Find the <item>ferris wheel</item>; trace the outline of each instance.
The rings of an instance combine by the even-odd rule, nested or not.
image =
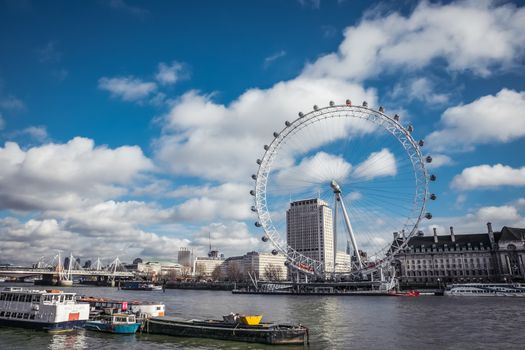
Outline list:
[[[428,189],[429,181],[436,181],[436,175],[429,175],[426,166],[433,158],[422,154],[423,140],[416,141],[412,135],[413,125],[402,125],[398,115],[388,116],[382,106],[377,110],[368,107],[367,101],[356,107],[347,99],[345,104],[337,105],[331,100],[328,107],[319,108],[316,104],[310,113],[300,113],[294,121],[286,121],[283,130],[274,132],[272,142],[264,146],[264,156],[256,161],[259,166],[257,173],[252,175],[256,188],[249,193],[255,198],[251,210],[259,216],[255,226],[265,229],[262,240],[273,245],[272,255],[285,254],[287,266],[301,273],[325,278],[329,275],[343,274],[353,276],[361,276],[372,273],[390,265],[395,254],[405,248],[409,238],[418,233],[418,226],[424,218],[431,219],[432,215],[426,211],[427,199],[437,199]]]

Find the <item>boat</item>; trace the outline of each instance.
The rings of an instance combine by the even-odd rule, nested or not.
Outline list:
[[[419,291],[411,290],[409,291],[403,291],[405,292],[397,291],[392,291],[388,292],[388,295],[390,296],[394,296],[411,297],[417,297],[421,294],[420,293]]]
[[[118,334],[132,334],[136,333],[142,323],[137,322],[135,315],[129,314],[119,313],[121,314],[113,314],[109,316],[102,318],[98,320],[90,320],[85,323],[84,328],[90,330],[113,333]]]
[[[129,282],[124,282],[124,283],[120,288],[120,289],[125,290],[132,290],[151,291],[160,291],[162,290],[162,286],[157,286],[152,283],[139,281],[127,281]]]
[[[78,301],[89,303],[90,307],[90,312],[91,318],[104,314],[108,315],[116,313],[131,312],[140,318],[157,317],[161,317],[165,315],[165,305],[161,303],[137,301],[137,300],[130,301],[107,299],[109,298],[89,297],[81,297]]]
[[[89,317],[89,304],[85,303],[80,303],[76,301],[76,293],[65,293],[59,290],[32,290],[19,287],[6,287],[0,293],[0,326],[11,326],[29,328],[54,332],[67,331],[82,327]]]
[[[467,283],[463,284],[454,284],[450,286],[444,291],[444,295],[449,296],[461,296],[496,297],[525,297],[525,286],[520,284],[502,283]]]
[[[144,325],[143,332],[183,337],[208,338],[226,340],[279,345],[303,345],[308,342],[308,329],[301,325],[293,325],[266,323],[258,323],[255,325],[250,325],[237,321],[233,322],[226,320],[199,320],[195,319],[187,320],[181,318],[168,316],[161,318],[154,317],[146,320]]]

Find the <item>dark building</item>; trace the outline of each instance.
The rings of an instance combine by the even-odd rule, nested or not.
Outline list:
[[[493,232],[492,225],[487,223],[487,233],[469,234],[455,234],[453,228],[450,226],[450,235],[437,235],[434,228],[434,236],[426,236],[419,234],[410,238],[407,243],[406,248],[395,256],[394,265],[401,285],[433,285],[438,286],[450,283],[485,282],[500,282],[525,281],[525,229],[505,227],[499,232]],[[404,238],[394,233],[394,244],[400,242]]]

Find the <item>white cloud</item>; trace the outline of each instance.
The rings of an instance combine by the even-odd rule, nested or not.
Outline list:
[[[431,169],[435,169],[440,167],[452,165],[454,164],[454,161],[449,156],[441,154],[436,154],[432,155],[432,162],[428,164],[427,163],[427,168]]]
[[[525,227],[525,218],[514,205],[503,205],[501,206],[488,206],[482,207],[473,212],[463,216],[451,217],[441,217],[435,216],[428,225],[422,228],[427,234],[432,234],[432,228],[436,227],[438,235],[446,235],[450,234],[449,227],[453,225],[455,234],[478,233],[483,233],[487,232],[486,222],[491,222],[493,226],[494,231],[499,231],[503,226],[516,227]]]
[[[263,244],[259,238],[250,233],[245,223],[232,221],[234,222],[220,223],[213,223],[205,227],[202,227],[193,237],[194,244],[206,247],[208,246],[210,241],[209,238],[211,235],[211,241],[212,249],[218,249],[221,253],[225,253],[226,256],[238,255],[242,255],[249,251],[257,251],[268,247],[269,243],[265,243],[266,247]]]
[[[223,181],[244,180],[256,169],[255,158],[263,153],[262,146],[271,141],[273,131],[282,129],[285,120],[295,119],[300,108],[308,108],[305,103],[327,104],[329,100],[342,101],[349,97],[359,101],[367,100],[374,106],[376,99],[375,90],[365,90],[359,85],[333,79],[305,79],[300,77],[293,80],[279,83],[268,89],[250,89],[227,106],[215,103],[211,100],[211,96],[200,95],[195,91],[188,92],[177,101],[164,119],[164,134],[154,142],[156,157],[159,164],[165,164],[169,171],[175,174],[182,174]]]
[[[352,174],[353,179],[365,178],[366,179],[372,179],[377,177],[392,176],[397,175],[397,167],[396,160],[394,156],[390,150],[385,148],[380,151],[371,153],[369,157],[363,162],[356,166]]]
[[[267,67],[272,63],[280,58],[281,58],[287,55],[286,51],[282,50],[280,51],[275,53],[269,56],[264,59],[264,67]]]
[[[140,148],[135,146],[122,146],[115,149],[110,149],[104,146],[95,147],[94,142],[89,139],[77,137],[64,144],[56,144],[52,143],[24,150],[15,142],[7,142],[0,152],[0,208],[24,210],[58,208],[69,208],[77,206],[83,203],[121,195],[127,192],[125,187],[131,184],[143,172],[152,170],[153,166],[150,160],[144,156]]]
[[[448,108],[443,114],[441,121],[443,129],[431,133],[427,138],[428,143],[431,148],[438,151],[448,151],[456,149],[465,150],[472,150],[476,144],[492,144],[496,142],[503,143],[525,136],[525,92],[519,92],[503,89],[494,96],[490,95],[481,97],[469,104]]]
[[[19,99],[16,97],[12,95],[9,95],[5,96],[0,96],[0,108],[8,110],[21,110],[25,108],[25,104]]]
[[[41,142],[45,141],[48,137],[48,133],[47,132],[46,127],[40,126],[32,126],[22,130],[20,133],[29,135],[29,136],[37,141]]]
[[[136,16],[141,17],[148,14],[150,12],[149,11],[143,8],[133,5],[129,5],[126,1],[122,0],[110,0],[109,2],[109,6],[114,9],[124,11]]]
[[[357,25],[347,28],[344,33],[345,37],[337,53],[328,54],[305,68],[305,75],[315,77],[337,77],[361,80],[397,69],[414,71],[440,60],[444,61],[450,71],[471,71],[482,76],[488,76],[493,68],[508,68],[519,62],[525,47],[525,9],[511,4],[496,6],[491,1],[463,1],[444,5],[435,5],[428,2],[421,2],[409,16],[405,17],[397,13],[371,18],[366,18]]]
[[[501,164],[494,165],[482,165],[466,168],[460,174],[455,176],[452,181],[452,187],[461,190],[469,190],[481,188],[496,188],[502,186],[525,186],[525,166],[517,169]]]
[[[141,100],[149,96],[157,90],[157,85],[153,82],[145,82],[137,78],[129,76],[130,77],[119,77],[111,78],[103,77],[99,79],[99,89],[109,91],[113,97],[118,97],[125,101],[136,101]]]
[[[340,183],[346,179],[350,173],[352,166],[350,163],[346,162],[344,158],[323,152],[319,152],[312,156],[303,158],[300,163],[294,166],[284,168],[276,174],[276,180],[279,187],[290,189],[295,186],[314,186],[318,184],[335,180]]]
[[[449,95],[442,93],[436,93],[434,84],[427,78],[423,77],[409,80],[405,83],[399,83],[394,86],[392,93],[393,98],[405,97],[411,100],[419,100],[427,103],[433,105],[446,103],[449,99]]]
[[[189,73],[186,66],[182,63],[174,61],[170,65],[163,63],[159,63],[158,68],[157,74],[155,76],[156,80],[161,84],[165,85],[169,85],[174,84],[179,81],[185,79],[189,78]]]

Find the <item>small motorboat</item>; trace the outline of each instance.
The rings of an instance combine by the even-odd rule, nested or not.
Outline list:
[[[139,328],[141,324],[137,322],[135,315],[129,314],[114,314],[107,317],[103,318],[99,320],[91,320],[86,322],[84,326],[86,329],[90,330],[113,333],[118,334],[132,334],[136,333]]]
[[[398,291],[392,291],[387,294],[390,296],[396,296],[413,297],[417,297],[421,294],[420,293],[419,291],[411,290],[409,291],[404,292]]]

